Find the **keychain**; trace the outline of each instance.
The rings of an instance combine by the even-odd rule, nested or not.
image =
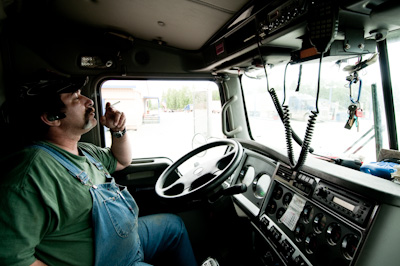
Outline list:
[[[359,118],[363,117],[363,111],[360,106],[360,103],[358,103],[357,108],[355,112],[356,120],[357,132],[359,132]]]
[[[359,77],[357,72],[354,72],[353,74],[345,78],[348,82],[349,80],[349,95],[351,103],[348,108],[348,112],[349,116],[348,120],[346,123],[345,128],[347,129],[351,129],[354,123],[356,123],[357,129],[358,132],[359,130],[359,118],[363,116],[362,110],[360,107],[359,99],[360,99],[361,92],[362,86],[362,82],[360,78]],[[356,101],[352,96],[352,90],[351,85],[356,83],[359,82],[359,86],[357,98]]]
[[[346,123],[345,128],[347,129],[351,129],[357,117],[356,118],[357,105],[353,104],[350,104],[348,108],[348,111],[349,117]]]
[[[361,92],[362,86],[362,81],[359,77],[357,72],[354,72],[353,74],[345,78],[349,81],[349,89],[350,101],[354,104],[358,104],[360,99]],[[352,96],[352,89],[351,87],[353,83],[356,83],[359,82],[359,88],[358,93],[357,100],[354,100]]]

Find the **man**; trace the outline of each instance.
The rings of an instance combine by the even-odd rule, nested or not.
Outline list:
[[[26,129],[26,135],[35,136],[32,144],[2,160],[0,165],[2,172],[0,191],[0,265],[148,265],[157,262],[167,265],[197,265],[183,221],[173,214],[161,214],[138,218],[137,206],[126,190],[116,185],[108,173],[123,169],[131,163],[131,154],[129,142],[125,127],[126,116],[107,103],[104,116],[100,117],[100,123],[112,132],[112,145],[110,149],[100,148],[88,143],[80,143],[81,136],[97,125],[93,101],[80,93],[85,82],[62,78],[51,80],[43,80],[26,86],[25,103],[29,108],[19,122],[30,125]],[[101,197],[107,193],[106,185],[114,196]],[[74,176],[74,169],[79,173]],[[125,206],[112,204],[119,203]]]

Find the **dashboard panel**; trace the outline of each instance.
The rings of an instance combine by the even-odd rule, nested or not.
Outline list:
[[[347,219],[331,209],[319,204],[312,199],[308,199],[300,194],[278,178],[273,181],[270,194],[266,198],[267,202],[260,214],[259,221],[256,225],[264,235],[267,242],[276,247],[279,254],[287,264],[291,264],[299,261],[303,261],[303,265],[349,265],[355,256],[359,246],[364,238],[364,233],[365,229],[352,223]],[[297,208],[290,205],[296,204],[297,200]]]
[[[242,163],[241,169],[237,178],[236,183],[244,183],[247,187],[247,191],[241,194],[233,195],[243,206],[245,211],[250,212],[250,215],[254,216],[258,216],[267,193],[271,183],[272,177],[274,173],[276,166],[275,162],[250,151],[248,151]]]
[[[242,143],[245,151],[241,166],[235,177],[229,181],[233,184],[244,184],[248,187],[246,192],[233,196],[235,205],[243,211],[249,219],[254,231],[254,247],[260,259],[266,265],[367,265],[357,263],[361,261],[366,261],[365,256],[374,256],[369,251],[381,245],[370,240],[371,230],[375,234],[383,229],[378,226],[376,221],[381,208],[390,201],[396,205],[396,197],[391,197],[384,199],[381,195],[388,194],[389,188],[399,192],[398,184],[390,183],[382,183],[380,188],[376,187],[374,193],[369,193],[365,188],[353,189],[354,185],[346,182],[351,179],[350,174],[356,180],[360,177],[367,179],[372,177],[348,169],[340,170],[335,169],[331,172],[339,174],[346,173],[344,177],[336,176],[336,179],[325,171],[320,170],[319,165],[314,168],[308,165],[298,172],[294,171],[286,164],[284,155],[275,152],[269,153],[256,147],[247,145]],[[329,169],[330,163],[325,163],[324,167]],[[387,182],[378,178],[377,182]],[[368,192],[362,194],[363,189]],[[385,261],[392,261],[389,257]]]

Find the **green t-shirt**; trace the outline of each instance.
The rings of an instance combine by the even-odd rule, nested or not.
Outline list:
[[[91,215],[92,201],[88,186],[82,184],[66,170],[63,166],[44,150],[28,147],[0,161],[1,172],[0,191],[0,265],[29,265],[38,259],[49,265],[75,265],[79,266],[93,265],[94,259],[94,246]],[[86,172],[94,184],[105,183],[104,173],[100,171],[84,156],[76,156],[53,145],[46,143],[60,152],[80,169]],[[103,149],[87,143],[79,143],[79,147],[93,156],[96,160],[100,161],[111,174],[115,171],[116,160],[109,149]]]

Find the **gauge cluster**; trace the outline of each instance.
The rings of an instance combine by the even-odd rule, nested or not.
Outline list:
[[[247,191],[241,194],[234,195],[234,197],[241,206],[253,216],[258,216],[265,198],[270,187],[271,181],[276,168],[276,164],[272,161],[264,158],[254,153],[247,151],[248,156],[245,159],[243,165],[236,181],[237,185],[239,183],[245,184],[247,188]]]

